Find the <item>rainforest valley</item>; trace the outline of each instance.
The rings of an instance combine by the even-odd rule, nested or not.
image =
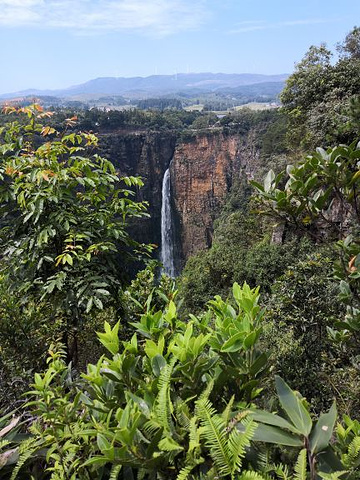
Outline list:
[[[287,81],[280,95],[281,107],[256,111],[246,108],[224,112],[185,110],[179,102],[152,100],[131,110],[42,106],[42,101],[6,104],[0,118],[0,479],[67,480],[163,479],[186,480],[311,480],[360,479],[360,28],[355,27],[332,53],[325,45],[311,47]]]

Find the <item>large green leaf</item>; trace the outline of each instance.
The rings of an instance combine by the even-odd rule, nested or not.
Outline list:
[[[252,438],[253,441],[257,441],[279,445],[298,447],[303,446],[303,441],[297,436],[289,432],[287,432],[279,428],[273,426],[262,424],[258,424],[256,429]],[[241,431],[242,431],[241,425],[236,427]]]
[[[337,411],[335,401],[328,413],[321,415],[312,432],[311,431],[310,442],[311,453],[315,454],[327,448],[329,444],[337,416]]]
[[[292,423],[289,422],[283,418],[278,415],[261,410],[255,410],[251,412],[251,417],[257,422],[270,425],[275,426],[279,428],[288,430],[293,433],[300,434],[299,430],[294,427]]]
[[[160,375],[161,371],[167,364],[167,363],[165,359],[162,355],[158,354],[156,355],[151,360],[151,364],[154,375],[157,377]]]
[[[246,335],[246,332],[239,332],[234,335],[227,340],[222,346],[220,351],[223,352],[235,352],[241,349],[243,345],[243,340]]]
[[[299,398],[291,389],[281,377],[275,376],[276,387],[281,405],[286,413],[290,420],[298,431],[305,436],[308,437],[311,431],[312,427],[312,421],[309,413]]]
[[[341,462],[338,457],[334,452],[330,446],[324,450],[320,452],[317,456],[318,471],[334,472],[343,470],[344,466]]]
[[[266,366],[268,359],[267,355],[265,353],[261,353],[252,364],[250,368],[250,372],[252,375],[256,375],[259,372]]]

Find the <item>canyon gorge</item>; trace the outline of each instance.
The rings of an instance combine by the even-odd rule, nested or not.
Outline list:
[[[140,241],[157,245],[156,255],[160,260],[162,243],[161,226],[162,194],[164,174],[168,171],[170,195],[170,205],[173,243],[172,247],[174,259],[171,274],[179,273],[189,257],[200,250],[211,246],[214,223],[234,185],[242,181],[252,179],[260,175],[266,168],[266,158],[261,153],[261,143],[259,139],[269,127],[266,121],[239,131],[218,127],[183,133],[167,131],[117,131],[100,133],[100,152],[112,161],[121,174],[142,176],[145,186],[137,192],[137,200],[147,200],[150,217],[133,226],[134,235]]]

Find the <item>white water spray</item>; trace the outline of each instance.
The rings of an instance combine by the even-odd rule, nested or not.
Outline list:
[[[174,237],[172,217],[171,206],[171,190],[170,167],[165,172],[162,184],[162,196],[161,219],[161,261],[163,265],[163,272],[174,279],[175,276],[174,251]]]

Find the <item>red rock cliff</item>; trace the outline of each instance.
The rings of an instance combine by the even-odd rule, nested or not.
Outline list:
[[[211,245],[214,220],[218,215],[235,180],[242,177],[252,178],[261,165],[259,158],[259,150],[256,146],[257,130],[251,129],[245,133],[235,133],[227,134],[215,129],[195,135],[187,141],[176,141],[176,134],[168,132],[138,133],[112,133],[108,135],[101,135],[101,151],[112,160],[122,173],[130,175],[139,175],[144,178],[145,186],[139,193],[139,199],[148,201],[151,218],[143,220],[135,227],[134,234],[139,241],[160,244],[161,190],[163,176],[171,160],[171,177],[176,246],[176,268],[180,271],[189,256]]]
[[[182,251],[182,263],[191,255],[200,250],[211,245],[214,221],[225,201],[226,197],[236,177],[246,176],[252,178],[257,168],[259,153],[255,146],[254,131],[244,136],[236,134],[228,135],[215,131],[215,132],[197,136],[187,143],[182,143],[177,146],[171,166],[171,173],[175,215],[177,220],[178,234]]]

